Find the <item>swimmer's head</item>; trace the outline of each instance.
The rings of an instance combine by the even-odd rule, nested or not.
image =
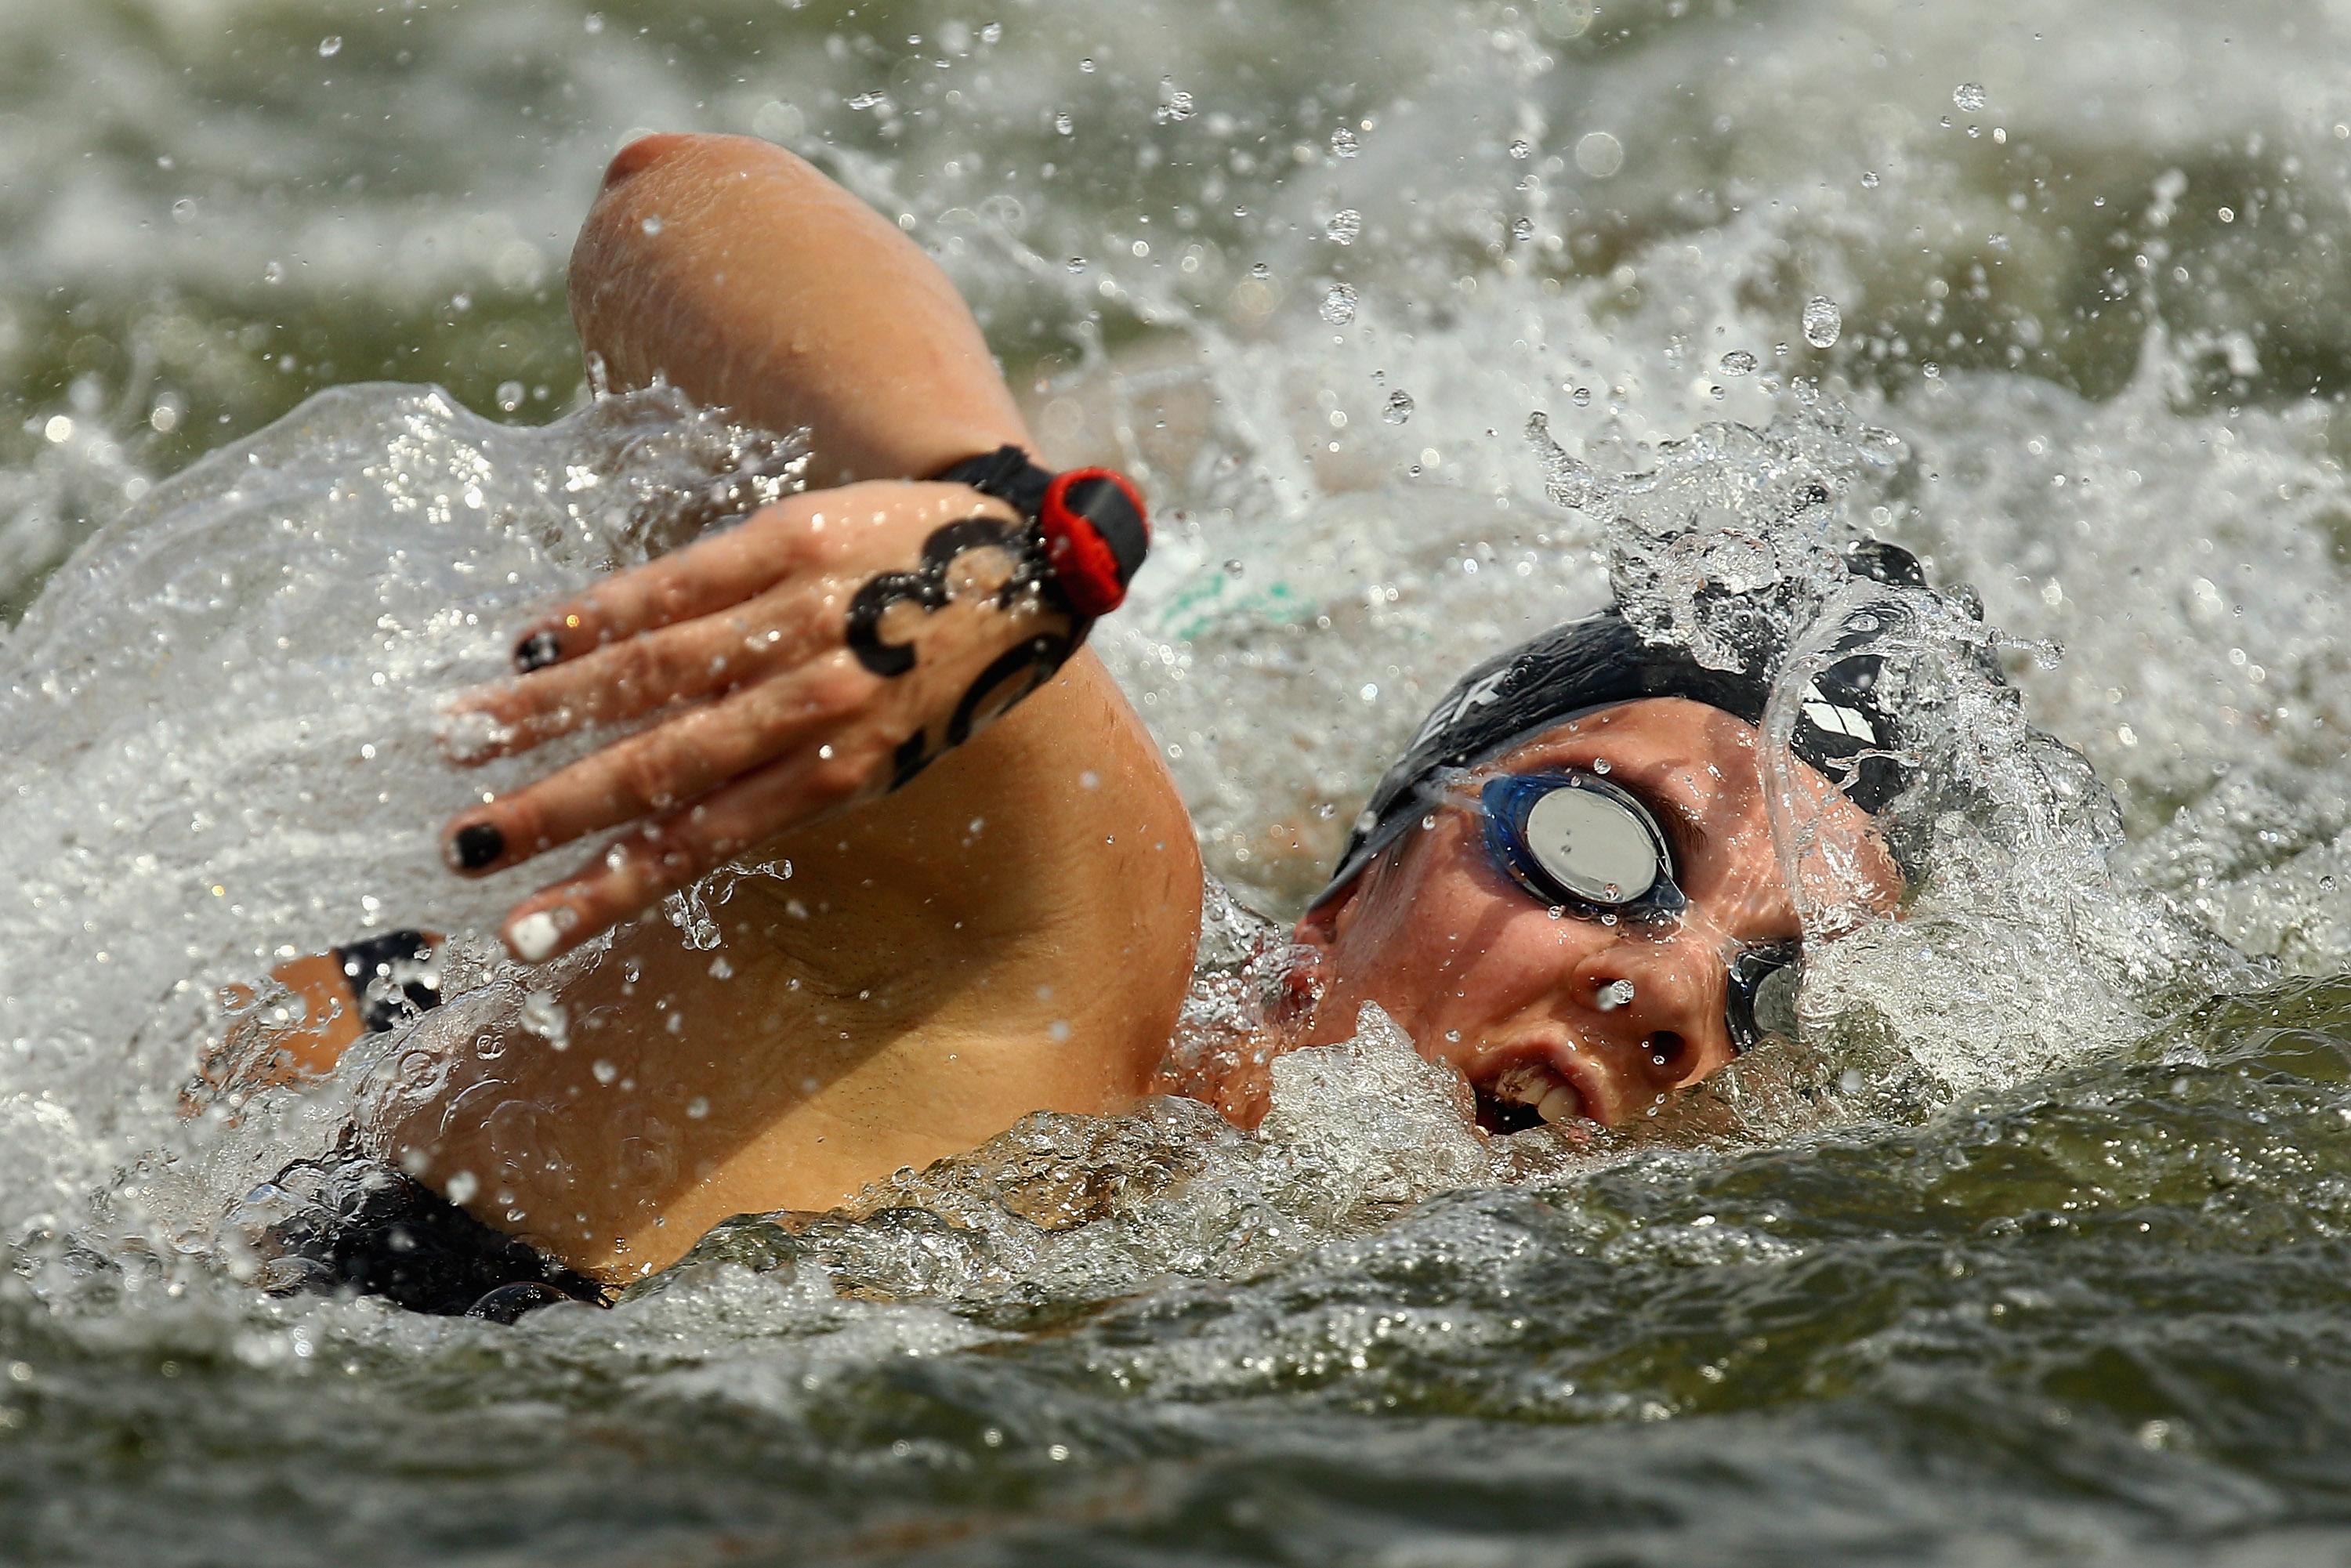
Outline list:
[[[1322,969],[1313,1037],[1343,1037],[1363,1001],[1378,1001],[1427,1054],[1462,1068],[1490,1125],[1577,1118],[1616,1124],[1723,1065],[1770,1030],[1802,930],[1798,899],[1772,835],[1761,720],[1771,691],[1767,674],[1706,670],[1680,650],[1650,645],[1614,611],[1558,628],[1474,670],[1444,698],[1388,775],[1298,936]],[[1804,829],[1795,877],[1808,901],[1893,908],[1903,880],[1874,818],[1903,788],[1895,719],[1876,702],[1879,661],[1860,651],[1832,663],[1805,691],[1792,737],[1794,798]],[[1924,586],[1916,559],[1895,548],[1870,543],[1849,555],[1855,572],[1881,581]]]

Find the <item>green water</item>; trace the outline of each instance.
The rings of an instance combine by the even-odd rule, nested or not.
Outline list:
[[[214,1177],[188,1143],[162,1178],[113,1179],[162,1141],[180,1067],[171,1038],[54,1054],[51,998],[137,991],[48,955],[92,910],[7,857],[18,958],[0,960],[0,1560],[35,1563],[2311,1563],[2351,1558],[2351,663],[2339,641],[2351,518],[2339,395],[2351,377],[2351,17],[2322,5],[1488,4],[495,4],[0,3],[0,603],[12,622],[78,544],[183,467],[346,382],[436,382],[492,420],[540,423],[585,397],[561,290],[569,235],[623,133],[650,126],[754,131],[806,151],[941,254],[1050,433],[1057,402],[1109,412],[1170,513],[1159,583],[1103,649],[1166,745],[1219,874],[1277,906],[1311,873],[1268,846],[1343,810],[1426,698],[1593,559],[1596,525],[1550,509],[1520,426],[1537,410],[1583,459],[1628,468],[1718,418],[1762,424],[1805,379],[1905,444],[1851,505],[1981,591],[1992,621],[2064,656],[2011,661],[2028,711],[2113,785],[2129,841],[2107,849],[2064,801],[1985,850],[2016,894],[1923,924],[1911,963],[1865,974],[1854,1048],[1869,1084],[1771,1135],[1630,1147],[1590,1167],[1449,1191],[1426,1087],[1351,1078],[1263,1145],[1179,1111],[1019,1139],[848,1217],[738,1226],[616,1312],[543,1312],[514,1329],[256,1294],[169,1225]],[[2270,967],[2208,998],[2132,924],[2067,904],[2054,868],[2093,866]],[[128,714],[222,698],[192,676],[110,696]],[[34,785],[42,735],[0,729],[0,788]],[[1834,343],[1805,340],[1812,298],[1839,306]],[[0,640],[8,682],[42,674],[23,640]]]

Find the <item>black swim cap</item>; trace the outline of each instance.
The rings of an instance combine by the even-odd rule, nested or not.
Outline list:
[[[1748,669],[1724,671],[1701,666],[1684,647],[1648,643],[1614,608],[1557,627],[1473,669],[1437,704],[1402,758],[1384,774],[1316,906],[1332,899],[1380,852],[1429,810],[1423,786],[1439,769],[1476,766],[1536,733],[1584,713],[1643,698],[1679,697],[1705,704],[1760,725],[1771,694],[1777,656],[1750,657]],[[1889,753],[1897,745],[1896,727],[1873,695],[1883,663],[1876,654],[1859,653],[1834,662],[1817,676],[1803,696],[1790,744],[1795,755],[1818,768],[1862,810],[1876,814],[1901,790],[1907,775]],[[1878,541],[1863,539],[1845,551],[1846,564],[1856,576],[1899,586],[1926,587],[1923,570],[1909,551]]]

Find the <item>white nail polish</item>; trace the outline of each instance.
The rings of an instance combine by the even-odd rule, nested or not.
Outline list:
[[[533,963],[542,961],[555,950],[560,935],[558,924],[551,912],[540,911],[528,915],[512,925],[507,933],[509,947],[524,961]]]

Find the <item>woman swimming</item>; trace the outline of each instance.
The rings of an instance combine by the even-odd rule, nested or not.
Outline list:
[[[375,1135],[368,1202],[281,1239],[329,1275],[430,1310],[465,1311],[486,1288],[588,1296],[666,1264],[732,1214],[831,1207],[879,1176],[972,1148],[1034,1110],[1113,1113],[1156,1089],[1200,930],[1202,868],[1186,810],[1149,735],[1081,637],[1132,568],[1140,507],[1108,476],[1081,501],[1110,552],[1089,575],[1040,544],[1035,448],[962,300],[900,232],[783,151],[744,139],[656,136],[621,152],[585,225],[570,276],[575,320],[612,386],[669,382],[764,426],[810,431],[812,488],[675,554],[609,579],[516,632],[517,676],[457,702],[449,745],[461,764],[517,753],[592,725],[653,722],[446,827],[451,866],[483,876],[617,828],[607,850],[514,907],[501,931],[516,957],[540,964],[611,930],[610,948],[560,983],[572,1049],[475,1049],[461,998],[416,1027],[442,1031],[448,1073]],[[1896,782],[1865,656],[1831,666],[1804,695],[1789,774],[1775,779],[1758,732],[1770,686],[1648,644],[1613,612],[1560,628],[1471,672],[1380,786],[1330,884],[1298,926],[1294,1007],[1210,1079],[1179,1084],[1247,1125],[1262,1114],[1270,1055],[1351,1036],[1364,1003],[1384,1008],[1426,1055],[1461,1070],[1492,1125],[1620,1120],[1719,1069],[1760,1037],[1811,904],[1891,909],[1902,879],[1872,819]],[[743,856],[785,867],[715,908],[720,962],[639,915],[664,894]],[[293,978],[314,1000],[381,960],[348,953]],[[1803,822],[1801,854],[1783,865],[1766,804],[1778,787]],[[1916,582],[1915,562],[1882,546],[1855,553],[1856,573]],[[359,1030],[341,1019],[313,1066]]]

